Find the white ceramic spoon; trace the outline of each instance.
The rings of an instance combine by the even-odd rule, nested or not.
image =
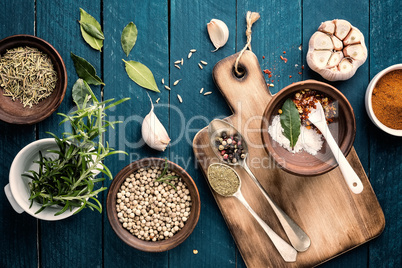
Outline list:
[[[322,107],[320,103],[316,101],[316,108],[311,111],[309,115],[309,121],[317,127],[320,131],[326,140],[335,158],[339,165],[339,167],[347,184],[353,193],[358,194],[363,191],[363,185],[360,179],[351,166],[345,157],[331,134],[326,121],[324,112]]]
[[[212,166],[218,166],[225,167],[232,170],[237,177],[239,181],[239,185],[237,191],[232,195],[223,195],[217,191],[211,186],[211,188],[215,190],[215,192],[225,197],[229,196],[233,196],[237,198],[247,209],[257,221],[263,229],[270,239],[279,253],[281,255],[285,262],[295,262],[297,255],[297,251],[270,228],[257,214],[250,206],[243,196],[241,192],[241,180],[239,176],[236,171],[229,166],[224,164],[217,163],[211,164],[208,168],[208,180],[209,178],[210,170]]]

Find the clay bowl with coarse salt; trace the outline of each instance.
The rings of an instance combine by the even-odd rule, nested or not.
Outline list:
[[[355,138],[356,128],[355,116],[352,107],[344,95],[336,88],[326,83],[313,80],[307,80],[291,84],[284,88],[274,95],[265,110],[262,118],[261,133],[264,147],[266,151],[275,161],[280,168],[289,173],[300,176],[314,176],[323,174],[332,170],[338,165],[329,147],[324,138],[324,141],[321,148],[316,155],[312,155],[302,150],[297,153],[293,153],[284,148],[278,143],[274,141],[268,132],[268,128],[286,100],[293,97],[296,93],[306,89],[314,90],[327,96],[333,100],[336,109],[336,113],[332,123],[328,125],[331,133],[345,156],[347,156],[351,149]]]
[[[194,229],[199,219],[201,205],[199,192],[195,183],[189,174],[180,166],[170,161],[167,161],[169,171],[173,172],[180,177],[182,181],[187,187],[191,200],[191,206],[190,213],[187,220],[182,228],[171,237],[165,240],[153,241],[147,241],[138,238],[123,227],[121,222],[119,221],[117,207],[117,195],[122,185],[129,176],[143,168],[156,167],[163,169],[165,165],[165,159],[157,158],[146,158],[133,162],[125,167],[115,176],[111,185],[110,185],[107,197],[107,217],[112,228],[118,237],[128,245],[139,250],[149,252],[161,252],[169,250],[179,245],[187,239]]]

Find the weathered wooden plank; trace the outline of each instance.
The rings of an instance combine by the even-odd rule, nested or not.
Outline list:
[[[289,5],[282,1],[268,1],[264,2],[258,1],[237,1],[237,51],[240,51],[244,46],[246,42],[246,11],[258,12],[261,17],[252,27],[252,40],[251,44],[252,50],[256,55],[260,64],[262,70],[269,70],[271,74],[263,73],[267,83],[271,85],[269,88],[271,93],[274,94],[284,87],[293,82],[302,80],[301,70],[302,62],[302,52],[299,48],[302,42],[301,1],[294,1]],[[244,261],[238,253],[238,267],[245,267]],[[284,21],[286,21],[286,27],[284,27]]]
[[[59,135],[66,130],[59,123],[61,119],[57,112],[68,113],[73,107],[71,92],[72,86],[78,78],[72,61],[70,57],[70,52],[85,58],[92,64],[100,75],[101,71],[101,56],[99,52],[94,50],[87,45],[81,36],[79,25],[77,21],[80,17],[80,7],[100,21],[101,6],[100,1],[60,1],[56,4],[48,1],[37,1],[37,32],[38,36],[50,42],[60,53],[66,65],[68,76],[68,86],[64,100],[56,113],[38,125],[39,138],[49,137],[46,130]],[[102,262],[102,215],[97,212],[87,209],[67,219],[56,222],[41,221],[39,235],[40,249],[40,262],[43,267],[58,267],[75,266],[79,267],[92,266],[101,266]],[[94,92],[100,97],[100,87],[92,87]]]
[[[162,87],[161,81],[164,77],[165,83],[169,83],[168,54],[168,1],[126,1],[117,3],[111,0],[104,0],[103,4],[104,28],[106,36],[104,54],[104,75],[106,86],[104,92],[104,99],[114,98],[118,99],[130,96],[131,100],[122,104],[109,114],[116,119],[124,122],[106,135],[111,147],[128,152],[128,156],[121,155],[112,157],[105,162],[110,168],[114,175],[131,162],[146,157],[154,156],[163,158],[168,151],[163,153],[150,149],[141,138],[141,126],[143,118],[149,113],[151,106],[147,92],[154,102],[160,97],[160,105],[155,105],[155,113],[165,127],[169,130],[169,113],[167,105],[169,101],[169,92]],[[153,254],[141,252],[130,247],[120,240],[111,228],[108,220],[104,216],[104,267],[113,267],[117,263],[123,267],[168,267],[168,256],[166,252]],[[154,93],[138,86],[127,76],[122,59],[139,61],[147,66],[153,73],[161,93]],[[138,31],[138,36],[136,44],[128,57],[123,52],[120,41],[123,28],[132,21],[136,24]],[[109,180],[106,185],[110,184]]]
[[[0,207],[0,228],[1,232],[0,241],[0,267],[35,267],[37,264],[37,250],[36,239],[37,221],[26,213],[18,214],[14,211],[8,202],[3,190],[5,185],[9,183],[9,171],[12,161],[21,148],[35,140],[35,126],[18,126],[0,122],[0,169],[1,173],[0,178],[1,182]],[[0,39],[16,34],[29,34],[34,35],[34,29],[35,11],[34,1],[22,1],[4,1],[0,2],[0,9],[3,15],[0,18]],[[24,5],[24,9],[19,8]],[[9,19],[11,15],[14,19]]]
[[[333,2],[323,1],[303,1],[303,57],[305,68],[303,79],[316,79],[322,81],[327,81],[308,68],[305,59],[307,53],[309,40],[311,36],[317,29],[321,22],[334,19],[345,19],[351,22],[351,24],[360,29],[367,40],[366,44],[369,44],[368,25],[368,15],[369,11],[368,2],[364,1],[355,1],[353,2],[345,0]],[[369,65],[367,61],[365,64],[361,66],[353,77],[347,81],[335,82],[329,82],[339,89],[348,99],[354,110],[357,128],[354,146],[359,156],[361,162],[367,174],[369,165],[369,155],[368,146],[369,142],[367,133],[368,129],[368,119],[365,112],[364,101],[364,96],[368,81],[368,73]],[[324,267],[350,266],[357,267],[367,267],[368,244],[360,248],[324,264]],[[356,15],[358,9],[359,15]]]
[[[169,262],[170,267],[234,267],[236,262],[235,245],[226,225],[219,211],[202,174],[197,164],[191,148],[193,138],[197,131],[204,126],[215,117],[224,117],[229,114],[229,110],[224,100],[214,84],[212,78],[212,69],[217,61],[235,52],[236,22],[236,1],[229,0],[225,1],[210,1],[196,2],[176,0],[171,2],[171,12],[170,25],[171,29],[170,64],[171,83],[177,79],[183,79],[170,93],[171,104],[170,127],[170,133],[174,140],[171,148],[170,159],[185,168],[193,178],[196,183],[200,193],[202,205],[200,219],[192,235],[180,246],[170,251]],[[210,52],[215,49],[209,39],[206,25],[213,18],[223,20],[229,28],[229,39],[226,45],[214,53]],[[184,64],[180,70],[174,67],[173,62],[184,57]],[[201,59],[209,64],[204,66],[202,70],[197,66]],[[187,56],[191,49],[198,50],[188,60]],[[181,95],[183,99],[183,104],[178,101],[177,94]],[[202,95],[212,90],[212,95]],[[198,254],[193,254],[194,249],[198,250]],[[199,93],[203,87],[203,94]]]
[[[402,232],[402,224],[401,220],[402,210],[401,196],[402,186],[402,163],[401,159],[402,151],[402,147],[401,138],[391,136],[382,132],[370,122],[370,175],[373,186],[377,193],[378,198],[383,208],[386,219],[387,225],[382,235],[370,245],[369,267],[402,267],[402,261],[401,254],[402,242],[400,235]],[[373,78],[380,71],[389,66],[402,62],[402,52],[400,48],[402,40],[400,33],[402,30],[402,26],[399,19],[401,15],[402,5],[402,1],[391,1],[370,1],[370,78]]]

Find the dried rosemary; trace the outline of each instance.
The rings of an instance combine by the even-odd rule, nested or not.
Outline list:
[[[27,106],[31,108],[33,104],[37,104],[42,100],[50,96],[55,88],[57,80],[57,74],[53,67],[51,60],[48,55],[41,52],[38,49],[30,47],[20,47],[11,49],[1,56],[0,61],[0,85],[4,90],[3,94],[12,98],[13,101],[18,100],[26,107]]]

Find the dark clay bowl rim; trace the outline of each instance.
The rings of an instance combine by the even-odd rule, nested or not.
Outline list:
[[[178,165],[168,160],[168,167],[182,178],[185,182],[190,192],[192,203],[191,212],[189,217],[183,228],[172,237],[166,240],[160,241],[146,241],[138,239],[122,226],[117,217],[116,202],[117,193],[121,185],[130,174],[141,168],[145,168],[151,166],[158,166],[163,167],[166,159],[156,158],[145,158],[131,163],[122,169],[114,178],[109,188],[107,196],[107,217],[112,228],[119,238],[125,242],[128,245],[139,250],[147,252],[163,252],[174,248],[186,240],[193,231],[198,222],[201,208],[200,196],[196,184],[188,173]]]
[[[51,115],[59,107],[63,100],[66,92],[67,84],[67,71],[63,59],[55,48],[48,42],[38,37],[31,35],[20,34],[7,37],[1,40],[0,41],[0,55],[4,54],[8,48],[9,49],[27,46],[36,48],[50,57],[57,74],[58,80],[56,84],[56,87],[51,95],[47,98],[39,102],[39,104],[35,105],[31,108],[27,107],[24,108],[22,104],[17,100],[13,102],[10,97],[3,96],[3,90],[0,88],[0,100],[2,103],[0,106],[0,120],[14,124],[26,124],[30,125],[42,121]]]
[[[285,158],[285,162],[283,165],[283,157],[279,155],[273,147],[273,143],[277,143],[273,141],[268,131],[268,127],[272,120],[274,113],[273,109],[280,103],[284,101],[287,97],[303,88],[307,88],[325,93],[335,100],[341,103],[347,108],[342,111],[348,119],[346,123],[347,129],[347,134],[343,139],[339,146],[344,155],[347,156],[352,148],[356,133],[356,123],[353,109],[346,97],[337,89],[331,85],[323,82],[312,80],[307,80],[294,83],[284,88],[274,95],[264,111],[261,126],[261,132],[263,144],[266,151],[274,160],[279,167],[288,173],[299,176],[315,176],[324,174],[334,169],[338,164],[333,156],[325,163],[307,168],[304,166],[290,165],[286,163],[286,155]],[[321,87],[327,88],[330,93],[326,93],[319,89]],[[323,146],[327,146],[324,138],[324,142]],[[288,157],[293,153],[289,153]],[[268,120],[266,118],[270,116]],[[304,154],[308,154],[305,151]]]

